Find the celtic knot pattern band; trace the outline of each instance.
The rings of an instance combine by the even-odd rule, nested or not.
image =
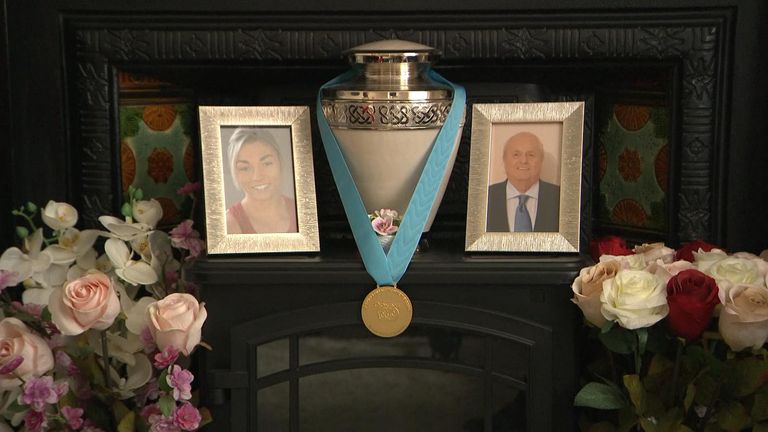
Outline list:
[[[323,112],[330,126],[335,127],[358,129],[403,129],[440,128],[444,123],[451,106],[450,101],[418,103],[388,102],[332,102],[323,100],[322,105]]]

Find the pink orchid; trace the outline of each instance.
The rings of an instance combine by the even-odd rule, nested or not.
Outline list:
[[[173,365],[169,374],[167,375],[166,380],[168,385],[173,388],[173,396],[175,400],[189,400],[191,397],[191,384],[194,379],[194,375],[189,371],[182,368],[178,365]]]
[[[74,430],[80,429],[83,425],[83,418],[82,418],[84,411],[82,408],[78,408],[66,406],[61,409],[61,414],[67,422],[70,428]]]
[[[49,376],[30,378],[24,385],[24,389],[23,393],[19,398],[20,403],[28,405],[35,411],[42,412],[47,404],[52,404],[57,403],[59,399],[66,391],[62,391],[59,384],[54,384],[52,377]]]
[[[192,228],[193,222],[192,220],[186,219],[170,231],[171,242],[173,246],[182,249],[188,250],[191,253],[187,259],[191,259],[199,256],[202,251],[205,247],[205,242],[199,239],[200,233]]]

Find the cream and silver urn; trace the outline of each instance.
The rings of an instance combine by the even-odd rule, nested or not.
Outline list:
[[[430,79],[428,73],[432,63],[440,54],[438,50],[421,44],[399,40],[385,40],[358,46],[346,52],[357,74],[349,80],[324,88],[322,95],[322,110],[339,144],[367,211],[371,213],[382,208],[394,209],[403,215],[410,200],[438,133],[445,122],[451,106],[453,91],[450,86]],[[452,153],[435,202],[425,226],[425,232],[430,229],[454,164],[464,119],[464,115],[453,144]]]

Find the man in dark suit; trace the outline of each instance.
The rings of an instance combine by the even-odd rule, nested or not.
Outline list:
[[[559,232],[559,222],[560,188],[556,185],[540,180],[540,175],[544,152],[542,143],[536,135],[528,132],[521,132],[508,139],[503,150],[503,158],[507,180],[490,186],[488,190],[487,223],[486,232],[524,232],[528,231],[547,232]]]

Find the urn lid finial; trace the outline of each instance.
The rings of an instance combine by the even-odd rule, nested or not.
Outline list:
[[[438,59],[441,53],[438,49],[414,42],[395,39],[389,39],[372,42],[354,47],[344,52],[348,57],[352,64],[391,63],[431,63]]]

